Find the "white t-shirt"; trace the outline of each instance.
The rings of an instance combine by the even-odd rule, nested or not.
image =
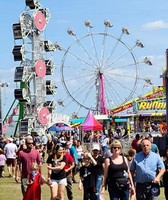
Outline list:
[[[76,148],[78,156],[78,159],[82,159],[83,155],[83,147],[81,146]]]
[[[17,147],[16,144],[12,143],[9,143],[5,145],[4,149],[6,157],[7,158],[12,158],[12,159],[16,158]]]
[[[100,143],[102,147],[107,146],[108,146],[109,139],[108,138],[106,135],[103,135],[100,139]]]

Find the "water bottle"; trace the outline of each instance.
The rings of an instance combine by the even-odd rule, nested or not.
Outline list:
[[[32,179],[34,182],[36,173],[35,171],[32,171]]]
[[[85,172],[83,176],[83,177],[87,177],[88,173],[87,168],[85,168]]]
[[[128,179],[128,174],[124,169],[124,175],[123,173],[124,177]]]

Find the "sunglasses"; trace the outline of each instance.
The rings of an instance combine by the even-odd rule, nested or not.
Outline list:
[[[113,147],[113,149],[121,149],[121,147]]]
[[[34,143],[27,143],[29,142],[25,143],[29,145]]]

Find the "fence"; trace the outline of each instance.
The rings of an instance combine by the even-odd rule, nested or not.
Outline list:
[[[162,156],[164,155],[165,151],[168,146],[168,137],[166,136],[160,137],[160,135],[156,135],[154,136],[153,134],[153,143],[154,143],[158,146],[161,157]],[[128,149],[131,147],[131,143],[133,139],[132,137],[125,137],[118,139],[122,144],[123,146],[123,152],[126,153],[127,153]],[[88,142],[90,143],[83,143],[83,146],[85,150],[91,152],[93,144],[95,143],[92,142]],[[145,134],[147,134],[146,132]],[[142,133],[141,134],[142,136]]]
[[[132,138],[128,137],[122,137],[124,138],[116,139],[120,141],[123,147],[123,152],[126,153],[127,153],[128,150],[131,146]],[[89,151],[87,152],[91,152],[94,142],[90,142],[86,143],[83,142],[82,144],[84,148],[84,150]]]

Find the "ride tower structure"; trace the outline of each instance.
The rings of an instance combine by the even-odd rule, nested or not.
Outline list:
[[[48,95],[54,95],[56,91],[56,87],[54,81],[50,80],[48,77],[53,74],[54,68],[54,62],[51,55],[46,59],[48,53],[52,54],[56,49],[54,45],[48,40],[44,39],[44,33],[46,26],[49,21],[50,17],[50,13],[48,8],[44,8],[37,0],[25,0],[26,8],[21,14],[19,18],[19,22],[14,24],[13,25],[14,47],[12,53],[13,53],[14,61],[20,62],[20,66],[16,67],[14,77],[14,81],[17,85],[17,87],[14,91],[14,95],[15,99],[19,101],[19,116],[15,130],[15,135],[18,130],[19,134],[23,135],[35,132],[44,131],[51,119],[52,114],[55,107],[54,102],[48,100]]]

